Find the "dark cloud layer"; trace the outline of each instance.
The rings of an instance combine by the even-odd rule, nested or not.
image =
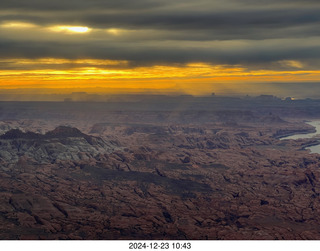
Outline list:
[[[80,42],[76,43],[63,43],[53,42],[49,43],[21,41],[17,42],[13,41],[0,42],[0,53],[2,58],[32,58],[51,57],[77,59],[82,58],[110,59],[117,60],[128,60],[138,65],[198,62],[203,62],[219,64],[242,64],[253,65],[257,63],[273,62],[283,60],[317,60],[320,56],[320,45],[304,46],[299,44],[300,40],[294,44],[294,40],[289,44],[282,44],[282,40],[278,41],[274,41],[272,45],[268,45],[267,42],[263,43],[256,42],[255,44],[237,45],[224,49],[218,43],[211,48],[192,45],[179,46],[177,43],[170,46],[161,46],[161,44],[149,45],[134,43],[117,44],[116,42],[106,44],[93,42],[90,44]]]
[[[30,0],[26,1],[16,0],[2,0],[1,5],[2,9],[20,10],[35,11],[63,11],[67,10],[69,11],[80,10],[87,11],[93,9],[127,9],[137,8],[139,9],[144,8],[148,8],[161,5],[161,1],[149,0],[148,1],[142,0],[129,1],[127,0],[107,0],[109,1],[101,0],[89,0],[91,1],[83,0],[70,0],[66,1],[60,0],[53,1],[45,0]]]
[[[87,26],[93,29],[92,33],[72,40],[69,35],[65,38],[60,34],[51,38],[47,31],[40,31],[34,35],[26,31],[25,36],[20,36],[0,27],[0,54],[2,58],[19,57],[36,58],[47,57],[116,59],[129,60],[134,64],[140,65],[154,63],[183,63],[199,61],[220,64],[234,64],[261,65],[283,60],[311,61],[319,65],[320,47],[320,33],[319,29],[320,19],[320,4],[318,0],[281,0],[277,1],[229,0],[201,0],[197,1],[185,0],[170,1],[166,0],[108,0],[76,0],[62,1],[30,0],[26,1],[10,0],[1,0],[0,5],[0,23],[11,22],[28,22],[43,27],[58,25],[78,25]],[[102,32],[105,29],[123,29],[128,32],[115,36]]]
[[[66,10],[70,11],[77,10],[103,9],[122,10],[131,10],[137,8],[138,10],[145,9],[151,9],[160,7],[169,9],[176,8],[176,10],[189,8],[191,11],[200,7],[204,9],[233,8],[238,8],[242,6],[246,8],[264,8],[272,6],[283,7],[319,6],[320,4],[318,0],[262,0],[258,1],[254,0],[200,0],[196,1],[190,0],[178,0],[174,1],[170,0],[136,0],[132,1],[126,0],[71,0],[67,1],[61,0],[50,1],[46,0],[30,0],[26,1],[16,0],[1,0],[1,9],[30,10],[30,11],[39,10],[47,10],[51,11],[60,10]]]

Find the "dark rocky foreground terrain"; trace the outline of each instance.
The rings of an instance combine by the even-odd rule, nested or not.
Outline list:
[[[259,113],[257,106],[222,110],[188,110],[183,102],[183,110],[167,108],[130,108],[106,108],[104,103],[98,110],[96,104],[78,104],[88,110],[75,108],[69,116],[57,108],[48,108],[34,104],[24,105],[22,112],[20,103],[9,104],[5,103],[1,105],[0,142],[0,239],[211,239],[320,239],[320,155],[310,153],[303,147],[318,143],[319,138],[295,140],[280,140],[279,137],[298,132],[313,132],[313,128],[303,122],[301,115],[304,106],[291,116],[285,116],[289,104],[275,107],[274,102],[268,107],[264,102]]]

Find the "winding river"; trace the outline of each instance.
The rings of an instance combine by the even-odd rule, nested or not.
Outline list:
[[[281,140],[290,139],[295,139],[293,140],[304,138],[311,138],[316,135],[320,134],[320,121],[319,120],[315,121],[305,122],[308,124],[315,127],[316,131],[317,132],[312,133],[302,134],[297,134],[282,138],[281,139]],[[315,145],[313,146],[307,147],[304,149],[308,149],[312,152],[310,153],[319,153],[320,155],[320,145]]]

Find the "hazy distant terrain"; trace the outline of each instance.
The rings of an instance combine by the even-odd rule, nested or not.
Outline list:
[[[105,102],[1,102],[0,103],[0,239],[211,239],[320,239],[320,215],[319,208],[320,183],[319,154],[311,154],[304,147],[320,143],[320,137],[295,140],[279,140],[283,136],[298,133],[314,132],[314,128],[303,121],[320,119],[320,100],[307,99],[303,100],[281,99],[268,95],[240,98],[231,97],[153,96],[135,96]]]

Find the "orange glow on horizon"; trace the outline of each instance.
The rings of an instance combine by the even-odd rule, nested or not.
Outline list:
[[[0,72],[0,89],[14,89],[19,88],[28,89],[41,88],[53,91],[57,89],[75,89],[79,88],[94,92],[106,92],[110,89],[152,90],[181,90],[187,93],[198,95],[197,94],[210,93],[227,87],[237,91],[246,91],[244,90],[239,90],[238,83],[299,82],[312,82],[320,80],[320,71],[305,70],[301,69],[302,66],[294,62],[286,62],[286,64],[291,64],[297,68],[296,70],[280,70],[276,71],[268,70],[250,70],[240,65],[212,65],[200,62],[174,66],[164,65],[133,67],[127,61],[84,59],[78,59],[74,60],[66,59],[43,58],[34,60],[26,59],[20,59],[0,60],[0,63],[5,62],[8,67]]]

